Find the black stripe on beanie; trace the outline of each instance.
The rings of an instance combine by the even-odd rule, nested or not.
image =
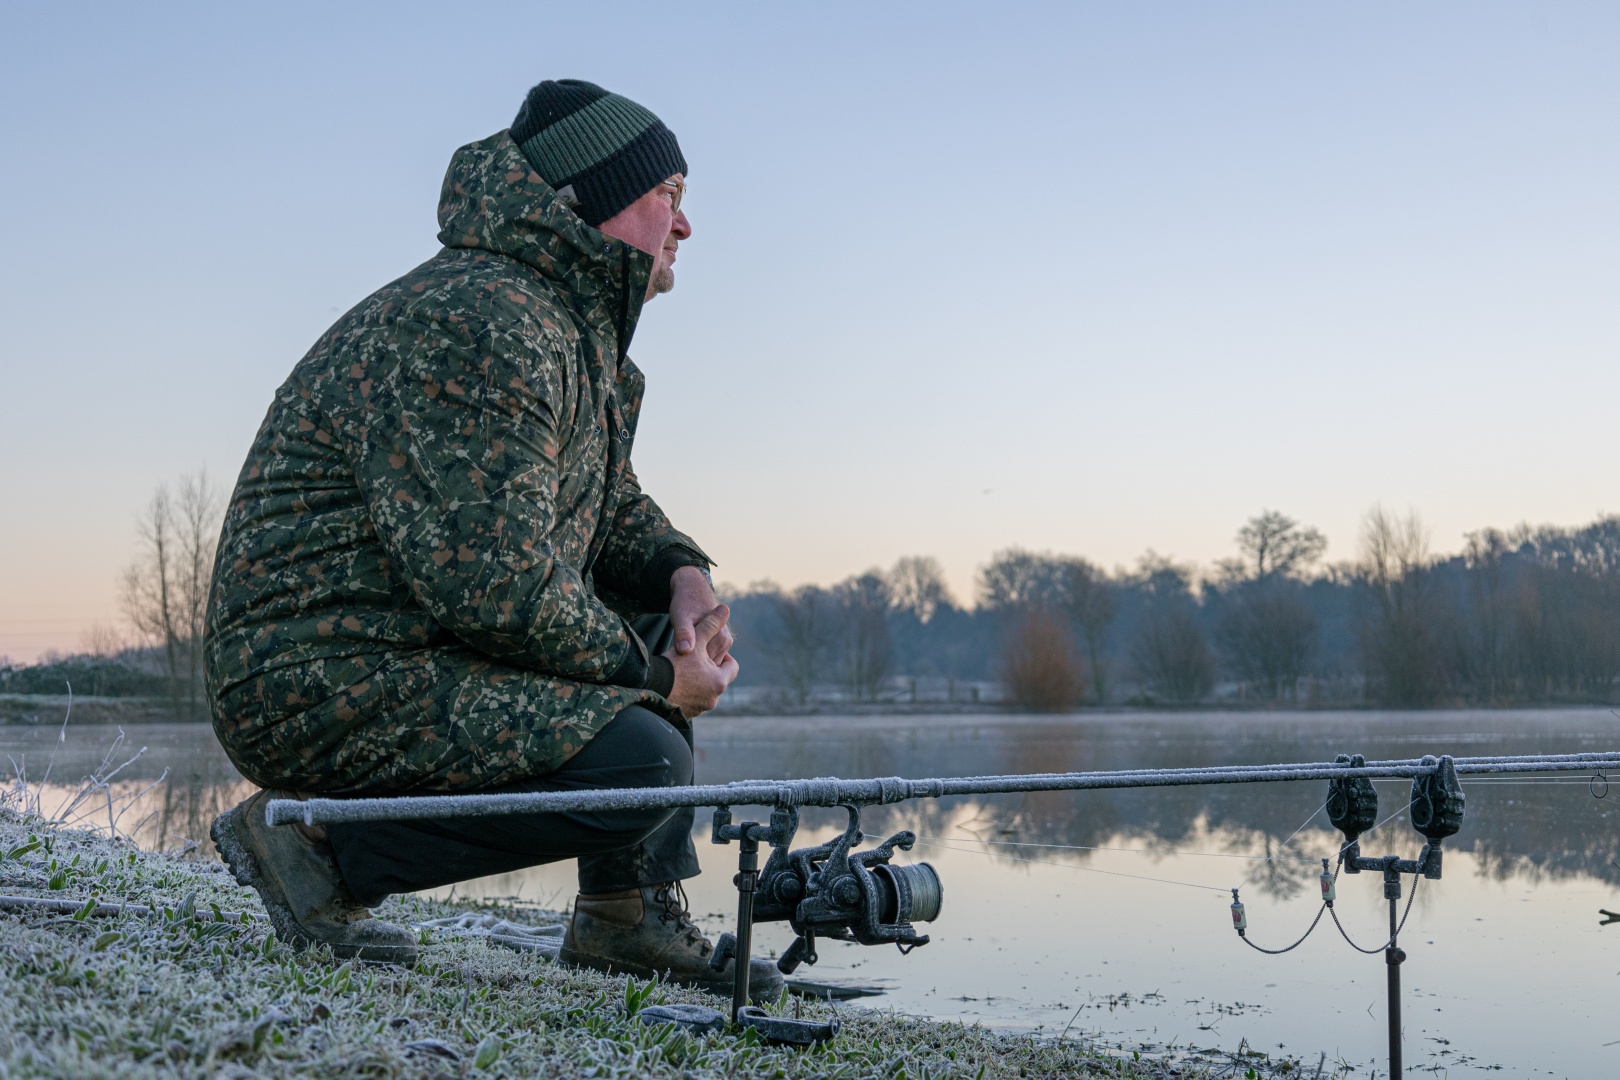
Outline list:
[[[561,186],[572,184],[578,203],[574,210],[581,218],[594,227],[609,219],[640,198],[674,173],[686,173],[687,166],[673,134],[660,123],[599,165],[575,177],[564,179]]]
[[[647,193],[668,176],[688,171],[674,134],[653,114],[635,102],[578,79],[541,82],[530,90],[510,132],[531,165],[555,190],[571,189],[573,210],[589,225],[598,226]]]
[[[581,80],[567,79],[541,82],[529,91],[510,129],[511,139],[521,144],[539,132],[607,95],[608,91],[595,84]]]

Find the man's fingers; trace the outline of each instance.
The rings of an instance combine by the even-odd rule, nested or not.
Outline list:
[[[723,604],[704,615],[695,625],[687,621],[685,616],[673,616],[675,651],[680,655],[689,655],[696,646],[701,631],[708,646],[711,659],[718,655],[712,643],[716,636],[723,636],[728,649],[731,641],[729,630],[724,629],[729,616],[729,610]],[[719,615],[718,625],[709,625],[718,611]]]
[[[721,660],[731,649],[734,644],[735,639],[728,626],[723,626],[708,643],[707,650],[712,661],[719,665]]]
[[[694,649],[703,648],[702,654],[674,655],[676,680],[669,697],[689,719],[713,708],[741,669],[729,651],[732,635],[727,627],[730,611],[726,605],[718,605],[696,620],[692,627]]]
[[[684,613],[672,614],[671,619],[674,635],[674,645],[676,653],[683,656],[690,653],[695,646],[695,636],[694,629],[689,617]]]
[[[729,617],[729,608],[723,604],[717,606],[698,620],[694,627],[695,633],[698,641],[706,646],[724,627]]]

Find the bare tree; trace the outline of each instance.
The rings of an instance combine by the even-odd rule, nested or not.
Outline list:
[[[775,624],[761,636],[761,643],[781,678],[800,705],[808,703],[818,679],[825,676],[827,658],[834,640],[837,618],[833,603],[824,591],[814,586],[805,585],[787,594],[778,593],[775,600]]]
[[[1135,581],[1147,600],[1130,649],[1131,661],[1145,689],[1172,702],[1190,703],[1207,696],[1214,686],[1215,659],[1198,619],[1196,604],[1191,589],[1193,571],[1151,551],[1142,557]]]
[[[1223,578],[1214,589],[1216,606],[1215,633],[1229,666],[1241,679],[1267,697],[1292,696],[1300,678],[1306,673],[1315,643],[1316,619],[1297,576],[1323,555],[1327,541],[1317,529],[1303,526],[1279,512],[1266,510],[1241,527],[1235,540],[1243,558],[1222,564]]]
[[[162,650],[172,710],[177,717],[181,714],[182,690],[178,677],[183,668],[178,631],[181,623],[176,610],[179,606],[178,588],[175,577],[173,506],[167,485],[160,485],[136,525],[142,550],[125,574],[122,600],[125,613],[137,636]]]
[[[896,610],[912,612],[922,624],[928,623],[939,609],[955,606],[940,563],[933,556],[907,556],[899,559],[887,575],[887,579],[892,605]]]
[[[1062,712],[1070,710],[1079,702],[1084,690],[1083,672],[1066,622],[1058,615],[1042,609],[1026,609],[1019,616],[1003,652],[1002,679],[1014,701],[1021,707],[1037,712]]]
[[[1290,575],[1302,570],[1321,557],[1327,546],[1326,538],[1314,527],[1301,527],[1296,521],[1276,511],[1265,510],[1258,516],[1251,519],[1238,531],[1237,544],[1256,580],[1275,574]]]
[[[834,589],[842,613],[838,651],[845,682],[855,700],[875,700],[893,665],[893,654],[888,622],[890,603],[889,586],[882,573],[874,569],[845,581]]]
[[[1426,530],[1415,511],[1400,519],[1376,505],[1364,519],[1358,575],[1366,601],[1359,634],[1365,674],[1375,694],[1392,704],[1421,705],[1430,703],[1440,696],[1444,683],[1440,602],[1434,580]]]
[[[1034,553],[1018,548],[1010,548],[995,554],[979,572],[979,589],[982,602],[987,608],[1025,610],[1035,608],[1055,609],[1063,606],[1064,590],[1062,559],[1049,553]]]
[[[1215,624],[1216,637],[1231,668],[1240,678],[1269,698],[1292,697],[1301,677],[1306,674],[1315,643],[1316,617],[1306,600],[1302,583],[1279,575],[1229,585],[1218,593],[1219,612]]]
[[[204,470],[181,479],[176,520],[179,544],[179,580],[184,633],[187,644],[187,682],[190,706],[194,713],[201,703],[203,680],[203,645],[206,626],[208,597],[220,530],[223,499],[213,488]]]
[[[1522,531],[1521,556],[1512,592],[1514,612],[1512,638],[1515,668],[1528,696],[1546,700],[1611,700],[1620,666],[1620,519],[1605,518],[1578,530],[1547,527]]]
[[[1510,698],[1511,673],[1509,669],[1513,600],[1506,578],[1506,560],[1513,547],[1505,533],[1489,528],[1467,535],[1464,556],[1472,601],[1469,664],[1477,692],[1488,703],[1497,704]]]
[[[1215,661],[1190,601],[1185,603],[1154,604],[1145,615],[1132,646],[1131,658],[1144,687],[1167,700],[1180,703],[1196,702],[1209,694],[1214,685]]]
[[[1070,617],[1080,630],[1088,661],[1094,699],[1100,705],[1106,702],[1108,689],[1107,666],[1104,649],[1108,632],[1116,615],[1117,606],[1114,590],[1103,571],[1083,559],[1076,558],[1067,562],[1065,606]]]
[[[81,634],[81,648],[84,654],[99,660],[109,659],[124,651],[127,645],[117,628],[107,623],[97,621]]]
[[[160,652],[168,685],[171,707],[177,718],[198,716],[202,706],[201,654],[211,573],[218,536],[220,501],[203,470],[181,479],[178,496],[172,496],[167,485],[160,485],[136,525],[141,548],[124,575],[122,605],[136,634]]]

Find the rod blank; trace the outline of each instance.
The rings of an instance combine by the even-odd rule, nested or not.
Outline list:
[[[954,778],[908,779],[897,777],[855,780],[825,777],[805,780],[743,781],[717,785],[520,793],[349,798],[271,799],[265,813],[271,826],[300,822],[308,825],[489,816],[524,813],[658,809],[711,806],[801,806],[876,805],[950,796],[1278,782],[1346,778],[1410,778],[1432,773],[1437,766],[1420,759],[1369,762],[1361,768],[1335,762],[981,776]],[[1620,752],[1453,758],[1458,775],[1546,772],[1588,772],[1620,767]]]

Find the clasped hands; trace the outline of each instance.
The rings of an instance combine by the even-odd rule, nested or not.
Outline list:
[[[675,683],[667,698],[689,719],[715,707],[720,697],[738,674],[739,665],[729,652],[734,640],[728,626],[729,608],[718,602],[709,583],[697,567],[687,566],[676,569],[671,579],[670,619],[674,640],[673,648],[663,654],[673,663]]]

